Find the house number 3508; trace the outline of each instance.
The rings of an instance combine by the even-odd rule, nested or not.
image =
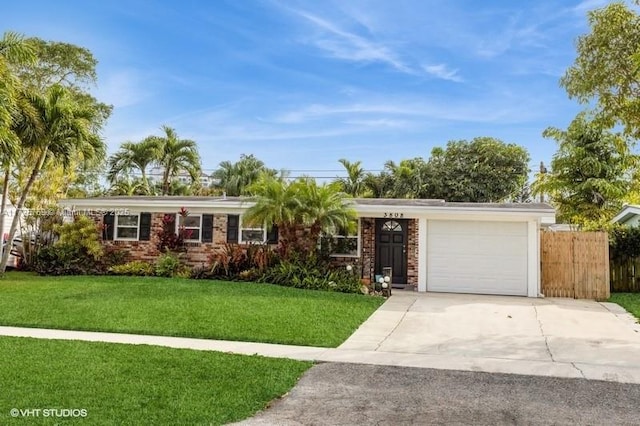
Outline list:
[[[396,213],[398,212],[393,213],[385,212],[384,214],[384,218],[403,218],[403,213]]]

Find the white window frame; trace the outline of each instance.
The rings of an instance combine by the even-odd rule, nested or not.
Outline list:
[[[354,258],[359,258],[361,254],[361,221],[359,217],[357,220],[357,231],[356,235],[348,236],[350,235],[332,235],[331,237],[335,239],[338,238],[357,238],[357,249],[356,254],[346,254],[332,253],[328,255],[331,257]]]
[[[140,213],[128,213],[130,214],[115,215],[114,222],[114,240],[125,241],[139,241],[140,231]],[[134,226],[128,225],[120,225],[118,224],[120,216],[137,216],[137,225],[135,226],[136,232],[136,237],[134,238],[123,237],[119,237],[118,233],[120,227],[125,228],[134,228]]]
[[[185,230],[194,229],[198,229],[199,233],[199,238],[197,239],[184,239],[185,242],[201,242],[202,236],[202,223],[203,217],[202,219],[203,214],[189,214],[188,217],[199,217],[200,221],[200,226],[196,228],[197,227],[185,227]],[[181,217],[180,214],[176,214],[176,221],[175,219],[176,227],[176,235],[179,235],[179,230],[180,226],[179,222]]]
[[[239,229],[238,234],[239,232],[238,238],[240,244],[245,243],[265,243],[267,238],[267,231],[266,226],[260,227],[261,228],[255,227],[243,227],[243,216],[240,216],[239,221]],[[262,240],[260,241],[251,240],[246,242],[243,238],[243,231],[262,231]]]

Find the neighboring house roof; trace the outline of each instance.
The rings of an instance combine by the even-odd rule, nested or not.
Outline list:
[[[443,215],[460,214],[474,215],[483,214],[520,217],[527,216],[541,220],[541,224],[548,224],[555,223],[555,210],[549,204],[543,203],[470,203],[448,202],[443,200],[425,199],[387,199],[359,198],[353,200],[354,208],[359,215],[364,217],[368,215],[387,217],[413,217],[426,214],[439,214]],[[217,209],[223,212],[241,212],[253,204],[251,198],[241,197],[165,196],[114,196],[106,197],[61,200],[59,204],[64,207],[80,210],[85,209],[97,209],[110,210],[127,209],[157,211],[175,210],[184,207],[188,209]]]
[[[629,222],[637,222],[633,220],[640,216],[640,205],[626,204],[621,210],[611,221],[611,223],[630,224]]]

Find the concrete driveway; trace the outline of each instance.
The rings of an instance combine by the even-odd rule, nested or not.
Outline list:
[[[640,383],[640,326],[633,317],[617,305],[592,301],[556,298],[537,299],[517,297],[404,292],[398,291],[338,349],[355,354],[362,351],[375,354],[388,360],[396,356],[400,361],[396,365],[557,376],[562,377],[577,377],[634,383]],[[421,362],[410,362],[412,356]]]

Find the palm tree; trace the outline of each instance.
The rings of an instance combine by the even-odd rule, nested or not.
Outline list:
[[[132,180],[127,178],[125,179],[119,179],[113,184],[109,190],[109,195],[120,195],[131,196],[136,195],[147,194],[148,187],[142,179],[134,179]]]
[[[311,255],[317,246],[318,239],[323,231],[329,231],[348,227],[349,223],[354,221],[356,217],[355,211],[350,205],[344,193],[337,191],[333,185],[326,184],[318,185],[315,180],[308,178],[302,178],[290,183],[283,179],[279,179],[268,175],[262,175],[259,181],[250,188],[255,195],[253,199],[254,205],[248,208],[244,215],[243,220],[250,224],[261,226],[265,224],[268,226],[277,225],[280,235],[280,251],[285,258],[291,254],[306,256]]]
[[[121,145],[119,150],[109,158],[108,165],[109,169],[108,174],[108,180],[112,185],[116,185],[119,177],[123,174],[128,175],[136,170],[140,172],[142,179],[142,187],[143,193],[149,194],[151,192],[146,173],[149,166],[158,159],[159,153],[159,148],[155,140],[148,138],[138,143],[130,142],[125,142]]]
[[[390,182],[389,195],[393,198],[423,198],[426,192],[426,175],[428,167],[426,162],[420,156],[412,159],[407,159],[401,160],[399,164],[389,160],[385,164],[385,170],[383,173],[389,177]]]
[[[201,171],[200,158],[197,145],[195,141],[184,139],[179,139],[177,134],[174,129],[165,125],[161,127],[165,134],[164,136],[150,136],[144,141],[157,147],[158,155],[156,161],[159,166],[163,168],[162,185],[162,195],[169,195],[171,187],[171,180],[181,172],[186,171],[190,175],[192,182],[200,178]]]
[[[32,46],[18,33],[6,32],[0,40],[0,166],[3,170],[2,189],[2,195],[0,201],[0,233],[4,228],[4,221],[9,189],[11,166],[21,155],[22,146],[16,131],[21,129],[25,132],[33,130],[34,112],[25,101],[25,93],[20,82],[12,72],[11,66],[30,63],[36,59]],[[3,256],[2,241],[4,236],[0,235],[0,260]]]
[[[87,105],[76,102],[69,90],[55,84],[43,94],[30,94],[29,101],[37,114],[37,118],[41,125],[39,130],[30,134],[24,134],[21,138],[26,157],[34,160],[30,174],[16,206],[17,211],[23,209],[32,186],[46,162],[58,163],[64,168],[69,167],[75,159],[80,158],[87,161],[104,157],[106,149],[104,142],[96,133],[92,124],[95,117],[99,112]],[[14,215],[10,230],[8,246],[11,246],[18,225],[19,215]],[[9,252],[5,250],[0,263],[0,273],[4,273]]]
[[[248,188],[260,178],[261,174],[265,173],[275,176],[277,172],[274,170],[266,168],[264,163],[253,155],[248,155],[242,154],[239,161],[235,163],[228,161],[224,161],[219,164],[219,168],[211,176],[217,180],[216,187],[222,189],[228,196],[240,196],[249,194]]]
[[[347,176],[343,178],[339,178],[335,181],[341,186],[341,191],[354,197],[359,197],[364,196],[366,190],[365,181],[366,174],[361,165],[361,161],[351,162],[345,159],[340,159],[339,162],[344,166]]]
[[[348,199],[346,194],[335,189],[335,186],[327,184],[318,185],[314,179],[307,178],[298,180],[294,184],[300,205],[300,216],[298,220],[305,226],[304,240],[310,245],[306,248],[309,252],[317,246],[318,240],[323,233],[333,233],[337,230],[349,228],[356,221],[356,214]]]
[[[0,40],[0,153],[6,153],[15,149],[16,137],[11,130],[13,122],[14,115],[17,109],[16,102],[16,98],[19,94],[21,84],[17,77],[13,73],[11,66],[33,62],[36,58],[31,44],[24,39],[21,35],[11,32],[5,32],[3,36]]]

